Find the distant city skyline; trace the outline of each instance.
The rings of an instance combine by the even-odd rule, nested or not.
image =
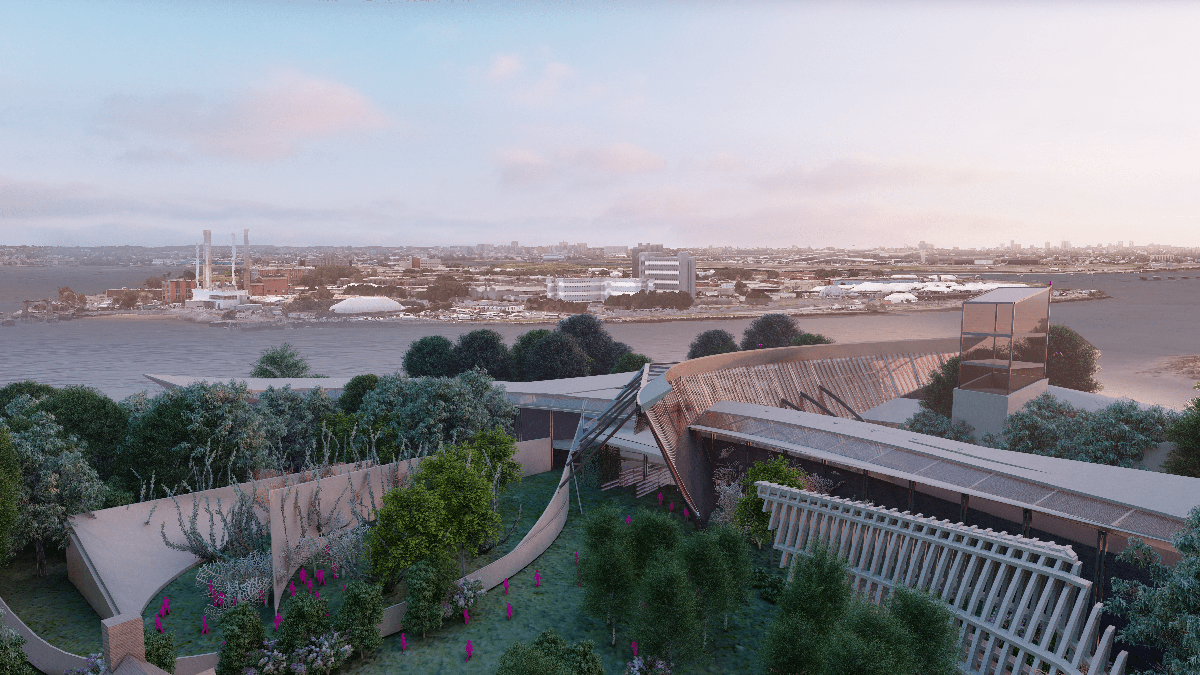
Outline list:
[[[1067,240],[1077,247],[1130,241],[1200,247],[1199,95],[1187,85],[1200,58],[1200,6],[1192,4],[864,3],[505,3],[249,2],[164,3],[49,0],[0,7],[0,245],[190,245],[204,228],[223,233],[252,229],[252,244],[408,246],[578,242],[599,246],[651,241],[678,247],[880,247],[995,248],[1003,241],[1038,247]]]

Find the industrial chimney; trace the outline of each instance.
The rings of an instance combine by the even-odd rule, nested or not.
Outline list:
[[[203,230],[204,240],[204,288],[207,290],[211,289],[211,230]]]
[[[244,229],[244,251],[243,255],[244,261],[244,284],[243,288],[249,292],[252,277],[251,268],[251,259],[249,245],[248,229]]]
[[[236,235],[231,232],[231,285],[235,290],[237,288],[236,265]]]

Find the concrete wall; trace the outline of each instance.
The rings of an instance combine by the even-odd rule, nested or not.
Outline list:
[[[73,531],[68,542],[66,554],[68,573],[68,578],[102,619],[106,619],[117,614],[116,606],[101,582],[100,578],[79,543]]]
[[[51,645],[37,635],[23,623],[19,617],[0,598],[0,608],[4,611],[3,622],[6,626],[13,629],[27,641],[23,648],[30,663],[38,670],[49,675],[57,675],[67,670],[81,668],[86,666],[86,661],[84,657],[66,652]]]
[[[1047,391],[1048,379],[1043,379],[1008,395],[995,394],[955,388],[953,392],[952,420],[965,422],[974,428],[973,435],[974,439],[980,439],[986,434],[1001,435],[1006,417],[1018,411],[1028,402]]]
[[[528,441],[518,442],[514,460],[522,464],[524,476],[536,475],[551,470],[552,456],[552,445],[550,437]]]

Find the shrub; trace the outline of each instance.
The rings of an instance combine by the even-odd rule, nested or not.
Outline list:
[[[900,586],[895,588],[887,605],[889,614],[913,635],[911,650],[916,672],[922,675],[955,675],[958,671],[958,660],[956,654],[958,631],[948,604],[937,597],[927,593]]]
[[[365,396],[377,386],[379,379],[377,375],[371,374],[356,375],[348,381],[337,401],[338,405],[345,414],[352,414],[357,413]]]
[[[810,675],[822,675],[826,639],[825,635],[804,618],[780,612],[768,627],[759,646],[759,657],[766,673],[802,673]]]
[[[174,673],[178,654],[173,631],[166,631],[162,633],[146,628],[144,632],[144,641],[146,661],[169,673]]]
[[[676,665],[689,661],[699,653],[702,647],[702,628],[698,611],[696,590],[689,581],[685,568],[674,556],[662,551],[643,571],[639,594],[639,603],[635,636],[647,659],[659,659]]]
[[[18,523],[19,503],[20,491],[24,482],[20,461],[10,435],[4,425],[0,423],[0,564],[6,562],[12,554],[12,535]]]
[[[828,630],[840,620],[851,600],[851,591],[847,581],[847,569],[845,561],[837,557],[836,552],[823,545],[818,545],[811,548],[804,554],[797,556],[793,565],[792,576],[780,597],[781,612],[802,617],[820,630]]]
[[[592,641],[582,641],[572,644],[568,643],[555,633],[553,629],[548,629],[537,637],[531,645],[520,642],[513,643],[501,656],[496,675],[605,675],[601,658],[595,651]]]
[[[651,358],[642,354],[630,352],[621,356],[616,362],[611,370],[611,374],[615,374],[642,370],[643,366],[652,362]]]
[[[660,511],[653,511],[641,509],[631,518],[630,535],[634,568],[639,576],[644,573],[650,560],[660,553],[672,551],[678,545],[680,538],[679,528],[675,520]]]
[[[805,332],[803,332],[790,339],[790,346],[802,346],[828,344],[833,344],[834,340],[823,335]]]
[[[454,353],[454,347],[450,340],[440,335],[421,337],[410,345],[403,358],[403,370],[411,377],[450,377],[456,375]]]
[[[379,626],[383,618],[385,604],[380,586],[355,579],[346,586],[342,605],[333,621],[333,628],[347,640],[351,647],[359,652],[361,658],[365,658],[366,654],[375,650],[383,643]]]
[[[23,649],[26,640],[13,629],[5,625],[0,625],[0,675],[36,675],[37,671],[28,663],[26,654]],[[0,608],[0,621],[5,612]]]
[[[23,395],[27,395],[36,400],[40,400],[53,394],[57,391],[55,387],[29,380],[12,383],[0,388],[0,418],[7,417],[6,408],[11,402]]]
[[[266,349],[262,351],[249,376],[253,378],[296,378],[313,377],[309,363],[290,343],[285,343],[277,347]]]
[[[924,408],[904,422],[901,428],[918,433],[969,443],[974,443],[973,427],[962,421],[953,421],[948,417],[929,409]]]
[[[763,501],[758,495],[756,481],[766,481],[787,486],[801,488],[805,486],[804,475],[802,471],[791,466],[785,457],[780,455],[768,461],[759,461],[754,463],[747,472],[745,480],[745,494],[738,502],[735,514],[735,523],[747,531],[749,536],[760,548],[770,535],[767,526],[769,522],[770,514],[763,511]]]
[[[1007,450],[1117,466],[1134,467],[1142,458],[1146,450],[1165,440],[1167,429],[1173,419],[1171,415],[1158,406],[1143,410],[1133,401],[1120,401],[1095,412],[1079,410],[1046,393],[1028,402],[1022,409],[1006,418],[1002,440],[986,436],[985,441]]]
[[[630,527],[626,526],[616,508],[609,503],[588,511],[583,524],[584,547],[579,564],[581,581],[584,587],[584,607],[590,614],[604,619],[611,626],[613,646],[618,622],[626,619],[631,608],[636,580],[632,550]]]
[[[102,480],[106,480],[110,474],[109,458],[115,454],[124,440],[129,417],[128,412],[107,396],[93,388],[82,386],[69,386],[54,391],[39,402],[37,408],[52,414],[65,433],[74,435],[87,444],[82,449],[89,461],[97,470]]]
[[[1195,477],[1200,477],[1200,397],[1191,401],[1189,405],[1171,424],[1166,433],[1166,438],[1176,446],[1167,459],[1165,466],[1166,471],[1173,474]]]
[[[1075,331],[1063,325],[1051,325],[1049,329],[1048,342],[1047,375],[1050,385],[1090,392],[1098,391],[1103,387],[1093,378],[1100,368],[1097,362],[1101,352]]]
[[[782,347],[789,346],[792,339],[801,333],[794,319],[786,314],[770,313],[758,317],[745,329],[741,343],[741,349],[746,350]]]
[[[543,338],[550,335],[552,331],[545,329],[535,329],[522,334],[514,343],[510,351],[510,376],[513,381],[530,381],[531,379],[526,373],[526,361],[527,355],[533,345]]]
[[[289,653],[308,644],[311,638],[321,636],[330,630],[330,620],[328,614],[328,602],[302,591],[287,600],[282,617],[283,619],[277,634],[278,647],[285,653]]]
[[[686,358],[691,359],[737,351],[738,348],[733,336],[729,332],[719,329],[714,329],[698,334],[691,344]]]
[[[914,673],[914,636],[882,607],[859,601],[851,604],[838,630],[832,632],[825,656],[824,672],[828,675],[893,675],[901,673]]]
[[[593,373],[593,360],[580,346],[573,336],[555,331],[540,339],[526,350],[522,371],[527,381],[537,381],[588,376]]]
[[[1151,647],[1162,652],[1161,672],[1171,675],[1192,675],[1200,671],[1200,595],[1195,588],[1200,575],[1200,506],[1190,511],[1182,529],[1172,536],[1172,544],[1181,554],[1180,560],[1173,566],[1164,565],[1158,553],[1138,538],[1130,538],[1128,547],[1118,556],[1119,560],[1149,570],[1150,583],[1114,578],[1112,582],[1113,596],[1105,605],[1108,610],[1130,622],[1117,636],[1120,640]]]
[[[424,636],[442,626],[444,615],[443,603],[456,572],[455,565],[443,553],[426,557],[410,567],[405,576],[407,587],[407,607],[403,621],[406,630],[419,632]]]
[[[265,637],[265,632],[262,620],[251,603],[240,603],[232,609],[223,613],[219,621],[223,642],[219,650],[219,659],[216,668],[216,675],[242,675],[245,668],[258,662],[259,653]]]
[[[953,399],[953,390],[959,385],[959,377],[960,357],[956,356],[949,359],[937,370],[931,371],[929,375],[929,383],[923,388],[923,396],[919,406],[947,418],[952,417]]]

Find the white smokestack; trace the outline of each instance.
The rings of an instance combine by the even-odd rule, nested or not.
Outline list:
[[[251,261],[249,244],[248,229],[244,229],[244,251],[243,255],[244,267],[244,289],[249,290],[252,278],[251,269]]]
[[[195,278],[196,282],[198,286],[200,282],[200,245],[196,244]]]
[[[236,235],[231,232],[231,283],[235,290],[237,286],[236,269],[236,262],[237,258],[236,253]]]
[[[205,262],[204,275],[204,289],[211,289],[211,230],[204,230],[204,258]]]

